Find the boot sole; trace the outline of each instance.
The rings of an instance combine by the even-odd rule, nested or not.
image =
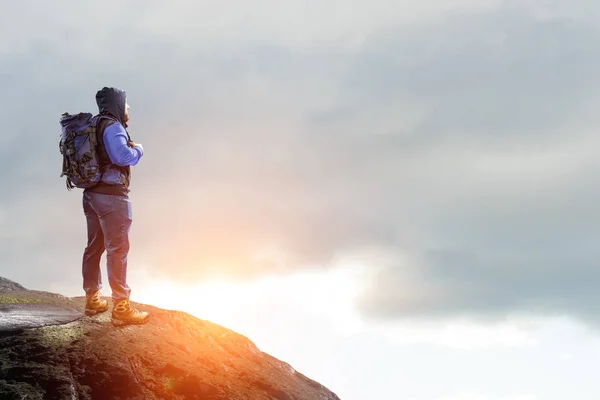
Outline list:
[[[108,305],[106,308],[100,309],[85,309],[85,315],[88,316],[94,316],[98,314],[102,313],[108,310]]]
[[[149,315],[148,317],[141,321],[124,321],[112,318],[112,322],[113,326],[118,327],[120,327],[128,325],[141,325],[145,324],[149,321],[150,317]]]

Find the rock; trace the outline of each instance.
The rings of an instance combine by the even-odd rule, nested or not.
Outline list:
[[[10,291],[21,290],[25,290],[27,289],[17,283],[2,277],[0,277],[0,291]]]
[[[53,305],[43,304],[0,304],[0,332],[4,332],[53,325],[63,324],[71,322],[83,316],[82,312]]]
[[[80,306],[76,305],[72,300],[60,295],[46,292],[28,290],[19,284],[4,278],[0,277],[0,332],[5,332],[24,329],[68,323],[80,318],[84,315]]]
[[[260,351],[249,339],[221,326],[178,311],[169,311],[142,304],[135,304],[139,309],[151,312],[150,322],[145,325],[116,328],[111,325],[109,312],[93,317],[82,316],[85,299],[81,297],[70,299],[42,292],[27,291],[11,285],[12,304],[0,304],[0,326],[21,326],[21,330],[7,329],[0,333],[0,399],[149,399],[247,400],[256,399],[304,400],[340,400],[333,392],[296,371],[288,364]],[[36,326],[27,330],[19,315],[26,315],[25,321]],[[51,322],[59,325],[43,326]]]

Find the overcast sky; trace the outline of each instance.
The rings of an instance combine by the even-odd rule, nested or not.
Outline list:
[[[0,112],[3,128],[0,137],[0,274],[31,288],[81,295],[80,263],[86,239],[80,192],[68,192],[60,177],[59,118],[63,112],[97,111],[94,95],[103,85],[126,89],[131,110],[130,135],[146,149],[143,160],[133,169],[130,271],[134,298],[156,303],[149,288],[167,282],[183,292],[217,277],[231,283],[227,290],[249,290],[250,305],[278,302],[285,305],[257,319],[268,325],[272,315],[289,315],[276,325],[289,335],[273,336],[240,322],[242,311],[232,309],[223,322],[236,325],[260,345],[336,391],[342,399],[392,398],[406,400],[529,400],[596,399],[600,391],[589,371],[600,359],[598,332],[600,309],[600,167],[598,126],[600,122],[600,3],[589,0],[554,1],[550,0],[379,0],[346,2],[334,0],[170,1],[45,2],[0,0]],[[287,291],[251,291],[271,278],[277,287],[305,288],[296,294],[338,304],[325,316],[306,311],[306,302],[286,301]],[[321,339],[291,327],[328,321],[342,313],[350,329],[323,328]],[[291,342],[315,351],[289,351]]]

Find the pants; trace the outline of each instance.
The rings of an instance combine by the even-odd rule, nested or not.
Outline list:
[[[83,288],[86,294],[91,293],[102,288],[100,261],[102,254],[107,250],[107,265],[108,279],[112,292],[112,298],[115,302],[129,298],[130,289],[126,282],[127,268],[127,259],[129,248],[129,235],[132,218],[131,203],[127,196],[112,195],[93,192],[83,192],[83,207],[87,222],[87,229],[88,239],[82,262]]]

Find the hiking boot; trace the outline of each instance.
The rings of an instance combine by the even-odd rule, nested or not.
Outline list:
[[[144,324],[148,322],[150,315],[146,312],[140,311],[131,306],[128,300],[122,300],[114,304],[112,314],[112,322],[114,326],[122,326],[130,324]]]
[[[95,291],[90,294],[86,294],[86,299],[85,314],[89,316],[93,316],[100,313],[107,311],[108,307],[108,301],[101,299],[100,291]]]

